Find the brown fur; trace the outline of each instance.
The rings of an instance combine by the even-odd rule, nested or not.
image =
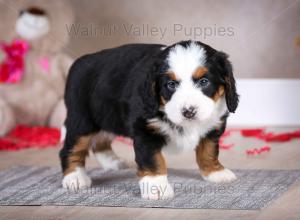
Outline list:
[[[80,137],[77,142],[73,148],[71,153],[68,158],[68,168],[65,170],[64,175],[66,175],[72,172],[77,168],[75,167],[84,167],[85,165],[85,160],[88,155],[88,152],[92,136],[93,135],[89,135],[81,137]]]
[[[103,131],[100,132],[92,137],[91,140],[91,147],[94,153],[95,152],[101,152],[103,151],[112,150],[111,145],[112,141],[113,141],[115,136],[111,133]]]
[[[38,7],[33,6],[33,7],[28,8],[27,11],[28,12],[35,15],[41,15],[39,16],[46,15],[46,12],[42,9]]]
[[[224,86],[220,86],[215,94],[214,93],[213,99],[216,103],[224,94],[225,93]]]
[[[181,79],[177,78],[177,77],[175,73],[173,72],[169,72],[165,73],[169,76],[169,78],[175,81],[179,81]]]
[[[150,123],[146,126],[154,133],[160,133],[160,128],[156,126],[151,123]]]
[[[161,152],[160,151],[155,153],[154,158],[156,166],[154,170],[138,170],[137,175],[140,177],[149,176],[162,175],[166,175],[167,171],[166,163],[164,158]]]
[[[209,139],[203,139],[197,147],[196,150],[196,160],[202,174],[205,176],[209,175],[211,172],[220,170],[224,169],[224,168],[220,163],[218,159],[218,151],[216,147],[217,147],[215,142]]]
[[[166,101],[163,96],[160,96],[160,106],[165,106],[166,102]]]
[[[203,77],[203,75],[209,70],[205,67],[200,67],[193,73],[192,77],[195,79],[201,79],[199,78]]]

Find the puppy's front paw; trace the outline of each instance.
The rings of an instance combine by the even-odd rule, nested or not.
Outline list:
[[[90,187],[92,182],[90,178],[86,173],[84,169],[85,168],[77,167],[74,171],[68,174],[63,178],[62,183],[63,188],[69,189],[73,191],[80,190],[78,189],[86,188]]]
[[[211,182],[218,183],[227,183],[233,181],[237,179],[235,174],[230,170],[225,168],[225,169],[217,171],[212,172],[208,175],[207,176],[203,176],[204,179]]]
[[[173,189],[169,183],[166,175],[159,175],[157,176],[144,176],[139,182],[140,189],[141,193],[141,197],[145,199],[153,200],[166,199],[174,197],[174,193]]]

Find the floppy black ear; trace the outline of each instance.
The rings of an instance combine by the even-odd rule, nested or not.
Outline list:
[[[158,83],[157,84],[158,78],[158,74],[155,72],[157,71],[156,66],[154,66],[153,62],[149,62],[147,63],[143,63],[136,69],[139,73],[135,79],[134,80],[135,82],[138,86],[138,94],[136,98],[139,100],[139,104],[135,105],[135,110],[140,109],[141,113],[145,118],[149,118],[154,117],[158,110],[159,106],[159,101],[157,89]]]
[[[220,69],[224,83],[225,91],[225,96],[227,107],[230,112],[234,113],[238,105],[239,101],[239,95],[237,94],[236,87],[236,83],[233,75],[233,71],[232,66],[229,60],[228,59],[228,55],[222,52],[217,52],[216,57],[217,55],[217,59],[218,64],[221,69]]]

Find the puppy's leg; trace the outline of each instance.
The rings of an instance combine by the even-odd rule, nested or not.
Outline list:
[[[76,138],[67,131],[67,134],[63,149],[60,151],[60,155],[63,171],[64,176],[62,182],[63,187],[69,189],[73,190],[77,190],[82,188],[91,187],[91,180],[88,176],[85,171],[85,160],[87,155],[91,137],[92,135],[79,136]]]
[[[202,177],[206,180],[217,183],[224,182],[229,182],[235,180],[236,178],[235,174],[230,170],[223,167],[219,161],[218,158],[219,150],[219,146],[217,142],[213,140],[206,138],[200,142],[196,149],[196,157],[198,165],[199,166]]]
[[[125,161],[121,160],[113,151],[111,147],[112,142],[115,137],[116,136],[112,134],[104,131],[100,131],[99,133],[92,137],[91,146],[97,160],[103,169],[108,170],[118,170],[123,168],[127,168]]]
[[[165,161],[160,148],[154,149],[150,146],[143,144],[144,143],[138,144],[136,140],[134,145],[136,160],[138,166],[138,170],[137,174],[140,178],[139,183],[141,193],[141,197],[145,199],[155,200],[162,199],[173,198],[174,194],[173,188],[171,186],[168,181],[167,174],[167,169]]]

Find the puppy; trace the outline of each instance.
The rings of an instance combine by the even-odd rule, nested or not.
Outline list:
[[[230,112],[234,112],[238,104],[238,96],[232,71],[232,67],[226,54],[218,51],[203,43],[194,41],[183,41],[170,46],[154,44],[130,44],[81,57],[71,67],[66,87],[65,100],[67,108],[67,118],[65,122],[66,136],[63,148],[60,153],[63,175],[62,185],[66,188],[78,189],[91,186],[91,180],[85,172],[85,159],[90,148],[94,153],[97,159],[104,169],[118,169],[125,165],[112,151],[111,144],[116,135],[122,135],[133,139],[136,163],[138,167],[139,184],[142,198],[156,200],[174,197],[174,191],[168,181],[166,163],[162,154],[162,150],[171,150],[180,152],[184,150],[194,150],[201,175],[206,180],[217,183],[222,182],[228,182],[236,179],[234,173],[222,166],[218,159],[219,148],[218,141],[225,129],[227,118]]]

